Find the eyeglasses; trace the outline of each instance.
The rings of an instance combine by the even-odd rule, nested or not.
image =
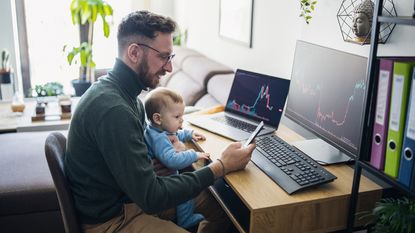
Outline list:
[[[167,54],[169,55],[164,54],[158,50],[148,45],[140,43],[136,43],[137,45],[142,46],[143,46],[152,50],[158,53],[159,53],[159,57],[165,61],[164,65],[168,64],[175,56],[175,54]]]

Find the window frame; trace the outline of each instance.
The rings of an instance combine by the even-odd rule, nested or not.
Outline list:
[[[21,68],[21,73],[22,77],[21,77],[24,96],[27,97],[31,95],[29,91],[31,87],[30,64],[28,48],[27,32],[26,23],[26,16],[24,0],[15,0],[16,14],[17,29],[18,37],[18,43],[20,56]]]

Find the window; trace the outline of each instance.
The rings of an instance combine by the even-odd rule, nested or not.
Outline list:
[[[70,10],[69,8],[71,1],[41,0],[34,1],[30,0],[19,0],[16,6],[19,15],[25,17],[18,19],[19,37],[26,37],[20,40],[21,56],[23,61],[22,64],[30,64],[29,67],[23,67],[23,74],[24,92],[28,94],[27,89],[36,85],[57,81],[64,85],[64,90],[66,94],[74,94],[70,81],[79,77],[79,65],[75,64],[69,65],[66,58],[66,52],[63,51],[64,45],[68,46],[67,51],[79,44],[79,36],[78,27],[72,24]],[[131,2],[111,0],[106,1],[113,7],[114,13],[113,22],[109,38],[104,38],[102,30],[102,23],[99,18],[95,24],[93,46],[96,68],[109,68],[113,66],[117,52],[116,33],[118,24],[125,15],[132,11]]]

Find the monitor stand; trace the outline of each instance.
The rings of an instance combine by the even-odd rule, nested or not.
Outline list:
[[[309,156],[317,162],[322,165],[326,165],[339,163],[343,163],[353,161],[353,159],[321,139],[312,139],[308,140],[300,141],[292,143],[292,145],[301,151]]]

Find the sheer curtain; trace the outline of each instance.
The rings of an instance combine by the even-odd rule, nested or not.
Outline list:
[[[50,82],[59,82],[64,85],[64,90],[66,94],[74,94],[70,81],[78,78],[79,69],[79,65],[75,64],[69,65],[66,58],[67,52],[62,51],[65,45],[68,47],[65,51],[70,51],[73,46],[78,46],[79,42],[79,37],[78,26],[72,25],[70,10],[70,0],[35,0],[25,0],[26,26],[27,31],[28,51],[30,63],[30,75],[32,89],[36,85],[43,84]],[[95,24],[93,48],[93,58],[96,64],[96,68],[111,68],[114,62],[117,52],[116,33],[118,24],[125,15],[132,11],[131,1],[126,1],[106,0],[113,7],[114,13],[113,21],[109,38],[103,37],[102,24],[100,17]]]

